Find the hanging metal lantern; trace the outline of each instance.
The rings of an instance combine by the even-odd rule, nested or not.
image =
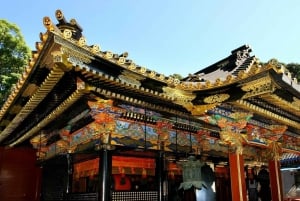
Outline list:
[[[182,167],[183,181],[180,185],[179,189],[183,188],[185,190],[189,189],[192,187],[199,189],[201,189],[204,185],[205,187],[205,183],[202,179],[201,174],[201,167],[204,165],[198,160],[196,160],[195,156],[189,156],[187,161],[183,162],[178,162],[178,164]]]

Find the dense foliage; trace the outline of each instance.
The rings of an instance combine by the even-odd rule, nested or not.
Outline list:
[[[31,53],[30,48],[27,46],[18,26],[5,20],[0,19],[0,92],[0,109],[3,104],[7,98],[10,93],[11,89],[18,80],[24,69],[26,65],[29,60]]]
[[[293,62],[289,63],[285,64],[287,63],[280,62],[276,59],[274,58],[269,61],[273,60],[280,65],[281,65],[285,66],[287,70],[291,73],[291,77],[293,78],[297,78],[297,79],[300,84],[300,64],[298,63]],[[262,62],[260,63],[263,65],[267,64],[268,63]]]
[[[183,79],[182,75],[178,74],[176,74],[176,73],[169,76],[175,79],[179,79],[179,80]]]
[[[298,63],[290,63],[286,65],[286,68],[291,72],[292,76],[292,77],[296,77],[299,83],[300,81],[300,64]]]

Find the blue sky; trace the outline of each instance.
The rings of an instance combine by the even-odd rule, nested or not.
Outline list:
[[[110,51],[117,53],[129,52],[129,56],[136,64],[166,75],[177,73],[183,76],[196,72],[228,56],[233,49],[246,44],[251,45],[254,55],[264,62],[274,58],[285,63],[295,62],[300,63],[300,25],[299,21],[300,11],[300,0],[288,0],[284,1],[274,0],[255,0],[249,1],[227,0],[121,0],[89,0],[85,1],[57,0],[48,1],[26,0],[14,0],[6,1],[2,0],[0,17],[18,25],[27,43],[31,48],[35,50],[35,42],[39,40],[39,33],[46,31],[42,22],[43,16],[49,16],[56,24],[55,12],[58,8],[62,10],[67,20],[75,18],[83,29],[83,34],[87,39],[89,45],[98,44],[103,51]]]

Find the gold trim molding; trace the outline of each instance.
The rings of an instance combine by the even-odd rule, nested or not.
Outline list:
[[[262,77],[264,78],[257,79],[253,81],[245,83],[245,85],[241,87],[242,90],[246,92],[246,93],[243,97],[243,98],[247,98],[264,94],[273,92],[275,90],[275,86],[272,82],[271,78],[269,77]]]
[[[239,100],[235,102],[232,104],[237,105],[243,108],[251,111],[254,113],[256,113],[269,118],[272,119],[273,119],[283,124],[284,125],[289,125],[294,127],[298,129],[300,129],[300,124],[297,122],[293,121],[289,119],[278,115],[274,113],[257,106],[250,103],[244,100]]]

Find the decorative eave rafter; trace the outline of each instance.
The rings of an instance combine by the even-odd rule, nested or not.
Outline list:
[[[286,111],[290,113],[300,117],[300,100],[294,97],[294,101],[293,102],[289,102],[274,94],[264,94],[266,95],[262,95],[261,98],[275,105],[280,105],[281,108]]]
[[[156,91],[152,89],[144,88],[138,84],[127,82],[117,77],[112,76],[108,75],[89,67],[88,65],[78,65],[75,67],[75,71],[76,71],[83,75],[84,79],[90,86],[94,91],[108,98],[120,100],[128,103],[142,107],[148,107],[157,111],[165,112],[182,116],[188,116],[188,112],[185,112],[178,110],[180,106],[176,105],[176,99],[179,98],[172,95],[168,95],[168,93],[163,93]],[[131,94],[137,94],[138,96],[132,98]],[[160,104],[154,104],[154,102],[164,103],[164,106]],[[145,100],[152,100],[151,103]],[[98,82],[94,86],[93,82]],[[173,108],[177,107],[177,110]]]
[[[12,147],[22,142],[31,137],[35,134],[39,132],[41,129],[47,125],[56,118],[60,115],[66,110],[75,102],[80,98],[86,93],[86,89],[84,88],[79,88],[72,94],[52,112],[48,115],[42,120],[33,128],[27,132],[27,133],[11,144],[8,146]]]
[[[275,90],[275,86],[271,78],[268,74],[265,74],[264,76],[251,81],[245,82],[241,85],[241,88],[245,93],[242,98],[243,99],[260,96],[264,94],[271,94]]]
[[[28,65],[25,69],[22,75],[19,79],[6,101],[3,105],[0,111],[0,121],[1,121],[10,108],[14,103],[16,100],[18,95],[22,94],[22,91],[25,91],[27,86],[26,84],[29,82],[30,77],[37,65],[40,61],[42,57],[41,55],[45,54],[45,52],[47,48],[48,45],[49,47],[49,42],[47,42],[48,36],[48,34],[40,34],[40,36],[41,42],[37,42],[36,45],[37,50],[36,52],[32,54],[32,57]]]
[[[83,74],[86,79],[91,81],[95,79],[98,80],[106,85],[115,86],[119,91],[120,89],[125,90],[132,91],[136,93],[140,93],[148,97],[153,97],[151,98],[159,99],[162,101],[173,101],[174,98],[164,93],[161,93],[157,91],[139,86],[130,84],[130,83],[125,82],[120,79],[117,78],[92,69],[86,66],[82,67],[80,66],[76,66],[75,71],[79,71]]]
[[[30,99],[26,104],[19,112],[16,116],[9,124],[0,134],[0,142],[12,132],[19,125],[23,122],[23,121],[37,106],[48,94],[49,93],[64,74],[64,71],[57,67],[54,67],[45,80],[36,92],[32,95]]]
[[[269,119],[272,119],[284,125],[288,125],[298,129],[300,129],[300,125],[299,122],[296,122],[284,117],[274,113],[268,110],[262,108],[256,105],[252,104],[246,100],[239,100],[231,104],[233,104],[234,105],[244,109],[260,115],[265,117]]]
[[[148,108],[152,110],[161,112],[166,113],[172,114],[178,116],[188,118],[190,118],[189,113],[181,112],[181,111],[166,107],[164,107],[160,105],[148,102],[144,100],[138,99],[131,97],[127,96],[123,94],[116,93],[105,89],[97,88],[93,88],[92,91],[94,91],[108,98],[119,100],[126,102],[130,104],[138,106],[144,108]]]

